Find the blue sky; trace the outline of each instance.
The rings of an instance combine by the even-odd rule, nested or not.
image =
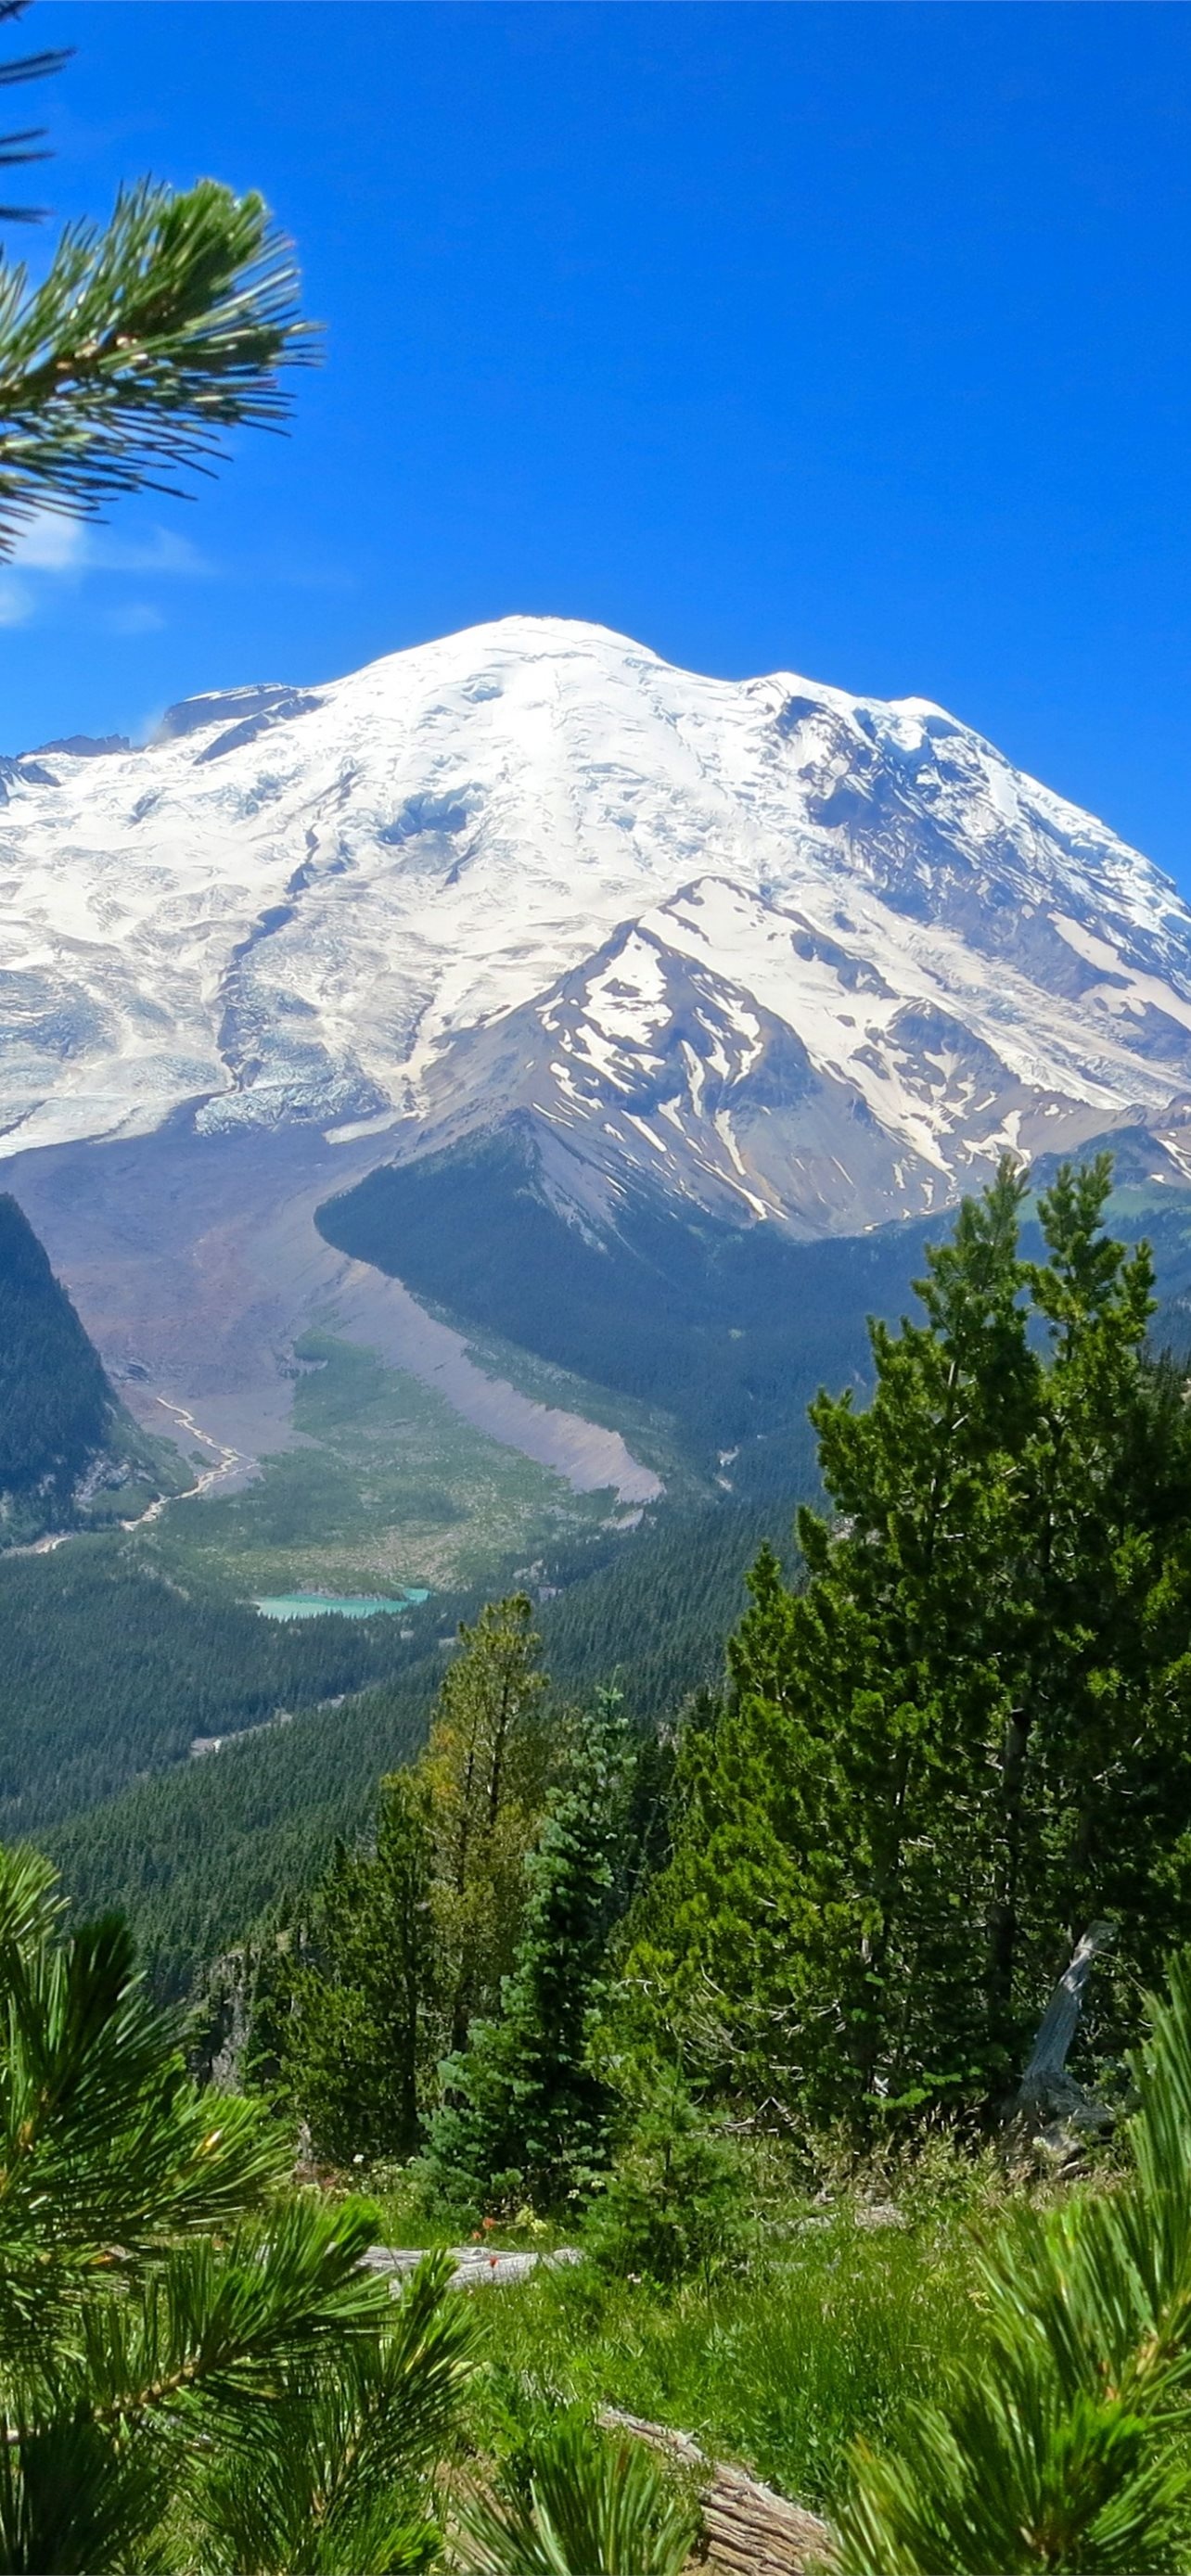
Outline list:
[[[0,577],[0,750],[69,730],[140,732],[164,704],[194,690],[263,678],[317,679],[452,628],[518,610],[600,619],[690,666],[731,676],[785,667],[861,691],[936,697],[1062,791],[1091,806],[1191,886],[1191,370],[1188,353],[1191,11],[1179,4],[793,5],[416,0],[40,0],[26,33],[79,49],[66,75],[43,94],[59,155],[40,183],[63,213],[103,212],[119,179],[149,169],[178,184],[204,172],[263,188],[302,249],[309,309],[328,324],[326,366],[303,384],[292,438],[241,440],[233,466],[194,506],[140,500],[79,546],[39,530],[32,558]]]

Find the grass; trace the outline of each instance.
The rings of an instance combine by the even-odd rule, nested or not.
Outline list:
[[[689,2283],[670,2295],[642,2282],[606,2282],[591,2265],[538,2274],[484,2294],[480,2315],[489,2367],[499,2389],[515,2381],[529,2395],[558,2403],[611,2404],[694,2435],[711,2455],[736,2460],[798,2501],[828,2511],[839,2496],[849,2447],[855,2436],[893,2446],[908,2416],[960,2356],[975,2349],[979,2333],[971,2242],[959,2221],[869,2231],[843,2216],[806,2234],[789,2256],[717,2284]]]
[[[309,1333],[297,1347],[304,1370],[295,1387],[294,1424],[299,1444],[264,1461],[260,1476],[238,1494],[184,1503],[154,1528],[160,1554],[230,1583],[242,1594],[269,1594],[301,1586],[349,1591],[422,1583],[435,1591],[483,1583],[494,1570],[547,1543],[596,1531],[614,1503],[611,1493],[576,1494],[563,1478],[469,1425],[434,1388],[383,1363],[376,1353],[323,1333]]]
[[[557,2409],[611,2406],[694,2436],[710,2456],[742,2464],[786,2495],[828,2514],[838,2504],[856,2437],[891,2449],[924,2397],[939,2394],[953,2366],[980,2349],[976,2234],[1005,2223],[1007,2185],[1000,2168],[936,2144],[893,2170],[838,2177],[839,2198],[827,2210],[809,2202],[763,2157],[753,2175],[766,2249],[741,2269],[664,2288],[650,2280],[614,2276],[591,2259],[473,2293],[484,2365],[473,2405],[478,2448],[501,2447],[502,2426],[547,2419]],[[362,2176],[383,2242],[413,2248],[453,2241],[451,2228],[426,2209],[407,2170],[397,2167]],[[526,2211],[522,2222],[498,2222],[490,2242],[502,2248],[582,2243],[582,2226],[545,2227]],[[891,2186],[902,2223],[874,2224],[873,2194],[882,2202]]]
[[[574,2229],[539,2217],[528,2207],[513,2217],[487,2221],[472,2230],[454,2213],[427,2199],[408,2165],[370,2167],[360,2178],[343,2176],[319,2184],[323,2194],[361,2190],[376,2213],[377,2241],[409,2251],[490,2243],[502,2251],[519,2250],[546,2251],[574,2241]]]

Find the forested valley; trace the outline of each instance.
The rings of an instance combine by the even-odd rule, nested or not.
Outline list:
[[[810,1411],[818,1474],[791,1527],[728,1497],[510,1577],[489,1599],[428,1600],[397,1619],[273,1624],[212,1588],[181,1587],[100,1536],[0,1568],[10,1639],[0,1909],[12,2014],[2,2076],[10,2161],[5,2280],[21,2513],[48,2565],[376,2572],[406,2568],[679,2576],[716,2496],[665,2450],[680,2432],[767,2483],[788,2565],[852,2571],[1175,2569],[1191,2564],[1191,2428],[1185,2397],[1191,2286],[1191,1431],[1184,1361],[1157,1341],[1151,1253],[1113,1232],[1107,1159],[1062,1168],[1035,1200],[1010,1164],[925,1252],[915,1316],[871,1327],[871,1392],[822,1393]],[[411,2266],[399,2295],[373,2255],[378,2242]],[[117,2281],[94,2269],[103,2243],[125,2246]]]

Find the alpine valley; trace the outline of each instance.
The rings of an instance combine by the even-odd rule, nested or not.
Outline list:
[[[1191,1177],[1191,914],[1156,868],[932,703],[858,699],[787,674],[736,684],[686,674],[604,628],[513,617],[385,660],[327,686],[245,686],[173,707],[146,748],[69,737],[1,764],[0,1110],[9,1184],[47,1246],[127,1403],[157,1432],[185,1423],[226,1472],[294,1445],[295,1344],[315,1324],[437,1391],[481,1433],[631,1515],[679,1475],[730,1477],[763,1405],[772,1473],[789,1472],[770,1413],[780,1383],[790,1437],[819,1375],[863,1366],[863,1312],[905,1292],[921,1230],[1013,1150],[1034,1160],[1115,1139],[1122,1175],[1174,1206]]]
[[[0,1101],[13,1350],[35,1351],[78,1453],[0,1462],[9,1541],[116,1523],[0,1572],[13,1675],[0,1795],[9,1831],[50,1831],[81,1897],[127,1902],[176,1981],[366,1815],[376,1773],[420,1736],[456,1618],[515,1581],[536,1593],[552,1673],[571,1688],[631,1669],[634,1706],[656,1716],[716,1669],[750,1555],[816,1481],[805,1405],[819,1386],[867,1382],[866,1315],[905,1312],[927,1239],[1008,1150],[1042,1166],[1108,1142],[1116,1155],[1115,1223],[1155,1242],[1167,1339],[1184,1339],[1191,1270],[1191,914],[1154,866],[931,703],[862,700],[787,674],[736,684],[689,675],[598,626],[515,617],[388,658],[337,683],[248,685],[175,706],[145,748],[68,736],[0,762]],[[293,1606],[400,1610],[401,1615],[272,1627],[250,1605]]]

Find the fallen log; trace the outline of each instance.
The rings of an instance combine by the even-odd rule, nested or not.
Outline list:
[[[832,2567],[832,2536],[829,2525],[815,2514],[785,2498],[737,2466],[711,2460],[692,2436],[609,2407],[600,2410],[598,2421],[609,2430],[639,2438],[697,2477],[704,2536],[702,2550],[692,2565],[725,2576],[816,2576]],[[463,2288],[522,2279],[535,2269],[570,2265],[582,2259],[576,2248],[507,2251],[481,2246],[451,2248],[455,2263],[450,2286]],[[422,2250],[375,2245],[362,2257],[365,2268],[400,2282],[423,2260]]]
[[[720,2576],[826,2576],[834,2561],[833,2537],[829,2525],[817,2515],[783,2497],[739,2467],[712,2460],[690,2435],[608,2407],[600,2410],[598,2421],[609,2430],[628,2434],[649,2444],[697,2477],[705,2540],[701,2556],[691,2564],[720,2572]]]
[[[551,2269],[577,2263],[582,2259],[577,2248],[565,2247],[544,2251],[538,2249],[505,2251],[481,2245],[449,2248],[454,2265],[450,2283],[451,2287],[471,2287],[490,2282],[499,2284],[521,2280],[538,2267]],[[392,2277],[395,2282],[412,2273],[424,2258],[425,2249],[405,2249],[374,2244],[361,2258],[362,2268]]]

